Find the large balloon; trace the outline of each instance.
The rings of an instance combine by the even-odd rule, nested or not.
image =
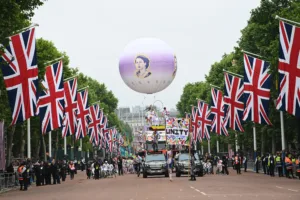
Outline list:
[[[130,43],[125,47],[124,51],[120,57],[119,64],[119,70],[122,78],[128,87],[136,91],[141,93],[152,94],[163,90],[169,86],[175,77],[177,69],[177,59],[173,51],[166,43],[161,40],[153,38],[141,38],[143,39],[138,39]]]

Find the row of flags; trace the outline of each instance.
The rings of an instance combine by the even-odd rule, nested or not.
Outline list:
[[[39,114],[41,126],[41,132],[44,134],[57,129],[62,129],[62,137],[74,135],[77,140],[87,136],[88,135],[92,144],[107,149],[112,152],[115,147],[123,146],[124,142],[122,135],[117,132],[116,128],[108,128],[108,122],[107,117],[100,108],[99,103],[95,103],[89,106],[88,101],[88,89],[84,88],[78,91],[77,78],[72,78],[64,83],[63,72],[63,64],[62,60],[57,61],[53,64],[48,65],[45,69],[44,79],[40,81],[42,89],[39,93],[38,88],[38,73],[35,38],[35,27],[10,37],[9,45],[1,52],[1,58],[0,62],[4,61],[6,63],[1,66],[8,95],[10,105],[12,112],[12,121],[11,125],[21,122]]]
[[[193,141],[202,141],[203,138],[210,140],[210,131],[222,135],[228,136],[228,128],[237,131],[244,132],[242,121],[251,121],[258,124],[272,125],[268,116],[269,112],[270,96],[270,90],[272,82],[269,72],[270,63],[261,59],[251,56],[253,54],[244,52],[244,77],[230,72],[224,71],[225,87],[224,94],[216,87],[212,85],[211,92],[211,108],[205,101],[198,100],[198,107],[192,107],[190,132],[193,132]],[[276,101],[276,108],[282,111],[286,111],[290,114],[300,118],[300,28],[294,25],[289,24],[281,20],[279,24],[280,35],[279,62],[278,66],[279,78],[279,95]]]

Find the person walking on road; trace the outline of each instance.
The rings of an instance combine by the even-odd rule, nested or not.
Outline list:
[[[269,173],[271,177],[274,177],[275,176],[274,172],[275,164],[275,160],[272,154],[270,154],[269,159],[268,168],[269,166]]]
[[[173,161],[172,156],[172,152],[170,149],[167,153],[167,163],[169,178],[171,182],[173,181],[172,176]]]
[[[190,162],[191,166],[190,173],[191,173],[191,177],[190,181],[196,181],[195,172],[194,173],[195,166],[195,162],[194,151],[192,151],[191,156],[191,161],[190,159],[191,164]]]
[[[277,151],[277,156],[275,158],[276,167],[278,172],[279,177],[283,177],[283,173],[282,162],[281,154],[278,152]]]

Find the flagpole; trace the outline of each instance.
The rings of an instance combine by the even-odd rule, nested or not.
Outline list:
[[[256,127],[254,122],[253,131],[253,135],[254,149],[254,162],[256,160],[257,154],[257,147],[256,132]],[[254,171],[256,171],[256,165],[254,165]]]
[[[80,154],[82,158],[82,138],[80,138]]]
[[[241,51],[246,54],[251,55],[262,58],[263,56],[250,52],[243,50]]]
[[[79,75],[77,75],[67,78],[66,78],[62,81],[66,82],[64,81],[68,81],[77,77]]]
[[[67,137],[65,135],[64,140],[64,155],[67,155]]]
[[[78,92],[86,89],[90,87],[88,86],[81,88],[77,90]]]
[[[50,61],[45,62],[44,65],[46,65],[50,63],[55,63],[53,62],[58,61],[64,58],[64,56],[62,56],[56,59],[54,59]]]
[[[223,68],[223,72],[229,73],[229,74],[240,77],[240,78],[244,78],[244,76],[231,72],[224,69]]]
[[[217,138],[217,153],[219,153],[219,140]]]
[[[208,141],[208,153],[210,154],[211,153],[210,146],[210,140],[206,140]]]
[[[294,21],[284,18],[281,17],[277,15],[276,14],[275,19],[280,19],[280,20],[292,23],[299,25],[300,25],[300,23],[295,21]]]
[[[39,26],[39,24],[35,23],[34,23],[29,26],[18,30],[12,33],[14,34],[11,36],[9,37],[11,37],[18,34],[22,32],[30,29],[31,28]]]
[[[235,132],[235,147],[236,153],[237,153],[239,149],[238,142],[238,137],[236,131]]]
[[[31,139],[30,124],[30,118],[28,118],[27,121],[27,157],[30,158],[31,158]]]
[[[284,161],[285,158],[285,148],[286,150],[285,143],[285,139],[284,126],[284,122],[283,111],[280,111],[280,116],[281,128],[281,132],[282,148],[282,160]],[[285,173],[285,167],[282,167],[283,171],[283,176]],[[283,161],[284,165],[286,163],[284,162]]]
[[[51,134],[51,130],[48,135],[49,135],[49,142],[48,140],[49,144],[49,156],[51,159],[52,155],[52,143],[51,138],[52,140]]]

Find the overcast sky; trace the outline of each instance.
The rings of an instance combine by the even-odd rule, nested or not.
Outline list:
[[[112,90],[114,94],[119,100],[119,106],[149,105],[153,103],[154,99],[161,100],[166,108],[175,108],[185,85],[189,82],[202,81],[213,63],[220,60],[223,53],[230,53],[241,35],[240,30],[245,27],[250,16],[250,11],[259,5],[260,0],[140,0],[47,0],[44,5],[35,11],[35,15],[32,21],[40,25],[37,29],[37,36],[54,42],[55,46],[61,51],[65,51],[70,58],[70,67],[78,67],[80,71],[106,85],[108,90]],[[118,59],[124,48],[129,42],[141,37],[155,37],[163,40],[174,49],[178,62],[178,69],[176,77],[169,87],[162,91],[153,95],[140,94],[130,89],[123,81],[119,73]]]

